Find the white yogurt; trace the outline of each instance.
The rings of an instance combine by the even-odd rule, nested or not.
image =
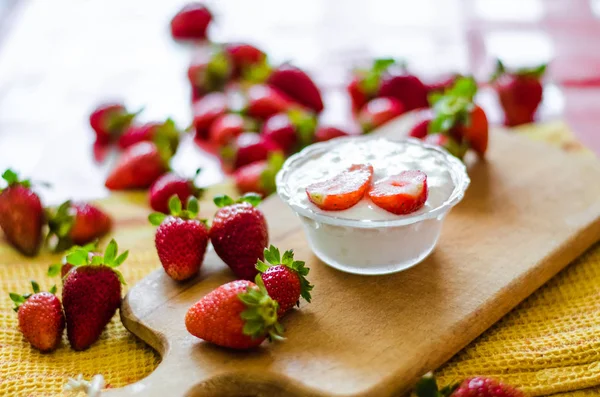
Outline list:
[[[351,273],[375,275],[396,272],[413,266],[421,261],[433,251],[439,237],[443,220],[452,207],[461,200],[469,183],[464,164],[446,152],[413,139],[394,141],[385,138],[363,137],[341,138],[310,146],[287,160],[277,177],[277,189],[280,196],[296,213],[302,221],[308,242],[315,254],[324,262],[335,268]],[[331,178],[354,164],[371,164],[374,168],[374,181],[410,169],[419,169],[428,175],[429,196],[425,206],[420,210],[409,215],[399,216],[379,208],[366,197],[356,205],[344,211],[322,211],[308,200],[305,189],[309,184]]]
[[[308,160],[291,173],[289,177],[289,189],[292,194],[291,202],[315,212],[329,214],[335,217],[356,220],[388,220],[425,213],[441,206],[450,196],[454,188],[454,184],[448,168],[442,159],[431,155],[431,151],[421,146],[397,142],[393,142],[386,139],[375,139],[371,140],[357,140],[341,143],[319,157]],[[354,206],[346,210],[333,212],[322,210],[309,201],[305,190],[308,185],[329,179],[349,168],[353,164],[371,164],[374,169],[373,182],[407,170],[422,170],[427,176],[427,181],[429,192],[428,198],[423,208],[409,215],[402,216],[391,213],[377,206],[366,196]]]

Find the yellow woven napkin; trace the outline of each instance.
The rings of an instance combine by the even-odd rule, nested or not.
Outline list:
[[[444,383],[471,375],[491,375],[516,385],[532,395],[541,395],[600,385],[600,313],[600,296],[596,287],[600,282],[600,245],[597,245],[461,352],[439,371],[440,380]],[[87,351],[77,352],[71,350],[65,337],[62,346],[52,354],[42,354],[30,347],[17,329],[17,319],[8,296],[8,291],[25,292],[30,288],[28,280],[35,279],[46,289],[59,280],[49,280],[45,275],[48,265],[60,260],[60,256],[45,254],[33,259],[24,258],[5,245],[0,243],[0,396],[59,396],[67,378],[82,374],[88,379],[98,373],[103,374],[110,387],[120,387],[143,378],[156,367],[160,359],[153,351],[126,331],[116,315],[98,342]],[[114,195],[100,204],[116,219],[115,237],[123,249],[131,249],[130,257],[121,269],[130,286],[160,266],[153,245],[154,228],[148,224],[146,218],[149,212],[144,194]],[[592,155],[577,143],[563,123],[554,123],[549,125],[524,127],[521,132],[535,139],[547,140],[582,155]],[[568,394],[574,396],[600,395],[600,389],[589,389]],[[207,197],[218,191],[231,191],[231,186],[222,185],[211,189]],[[204,203],[201,212],[206,216],[214,213],[214,206]]]

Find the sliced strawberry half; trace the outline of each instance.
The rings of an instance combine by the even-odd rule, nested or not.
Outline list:
[[[321,209],[329,211],[337,211],[347,209],[357,204],[363,197],[372,180],[373,172],[373,166],[366,164],[354,164],[346,170],[330,179],[309,185],[306,189],[307,196],[311,202]]]
[[[368,195],[375,204],[386,211],[399,215],[405,215],[416,211],[423,207],[428,197],[427,176],[425,173],[419,170],[404,171],[397,175],[387,177],[375,183],[369,190]]]

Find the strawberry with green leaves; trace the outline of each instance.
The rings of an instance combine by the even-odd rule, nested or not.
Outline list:
[[[276,191],[275,177],[283,165],[285,159],[282,152],[278,151],[270,154],[268,159],[254,162],[241,167],[235,171],[234,178],[237,190],[240,194],[244,194],[254,192],[259,194],[263,197],[268,196]]]
[[[209,238],[208,229],[205,222],[197,219],[199,207],[196,197],[190,197],[184,211],[180,200],[175,194],[169,201],[170,216],[162,213],[152,213],[149,217],[150,223],[158,227],[155,236],[155,246],[162,265],[166,273],[174,280],[183,281],[195,276],[198,272],[203,262]]]
[[[21,180],[13,170],[7,169],[1,176],[7,184],[5,188],[0,190],[0,227],[3,231],[9,243],[26,256],[34,256],[38,253],[42,240],[42,230],[45,220],[45,216],[42,204],[40,198],[31,188],[31,182],[28,180]]]
[[[13,293],[8,294],[15,305],[14,310],[18,313],[19,329],[30,344],[37,349],[43,352],[49,352],[55,350],[60,343],[65,326],[65,320],[60,300],[56,296],[56,286],[52,287],[49,292],[40,292],[40,287],[35,281],[31,281],[33,294],[29,293],[24,295]]]
[[[133,113],[129,112],[123,104],[119,103],[106,103],[98,106],[89,116],[89,122],[96,135],[96,143],[100,145],[106,145],[118,139],[121,134],[126,130],[134,119],[141,111]]]
[[[387,69],[396,63],[395,59],[386,58],[384,59],[375,59],[369,69],[357,69],[353,71],[353,77],[351,81],[348,85],[347,90],[350,96],[353,112],[356,113],[365,106],[368,102],[376,97],[378,92],[382,76]]]
[[[260,273],[260,276],[270,297],[276,301],[279,305],[278,316],[281,317],[296,305],[299,305],[300,297],[304,298],[307,302],[311,303],[311,290],[314,288],[306,278],[310,269],[305,266],[305,262],[294,260],[294,254],[292,250],[285,251],[282,258],[278,249],[272,245],[267,250],[265,247],[264,254],[265,261],[258,260],[256,267]]]
[[[112,224],[112,218],[98,206],[87,202],[71,202],[70,200],[65,202],[55,209],[47,209],[47,215],[49,230],[47,238],[48,243],[53,245],[54,250],[58,252],[62,251],[74,245],[85,245],[105,236],[110,231]]]
[[[543,64],[532,68],[524,68],[513,70],[507,70],[503,63],[497,59],[497,66],[491,82],[497,93],[504,111],[505,119],[504,123],[508,126],[515,126],[533,122],[535,114],[542,100],[543,94],[543,87],[541,81],[547,69],[547,64]]]
[[[185,324],[189,333],[201,339],[219,346],[234,349],[249,349],[259,346],[267,338],[272,341],[282,339],[283,328],[278,322],[278,303],[269,296],[260,276],[255,279],[256,284],[246,280],[238,280],[223,285],[209,293],[192,306],[188,311],[185,318]]]
[[[74,266],[66,275],[63,286],[62,297],[67,327],[67,335],[72,348],[79,351],[89,348],[99,337],[121,304],[121,284],[126,284],[120,272],[116,269],[127,259],[128,250],[119,255],[116,240],[111,240],[103,255],[90,256],[88,251],[84,249],[74,251],[67,256],[67,262]]]
[[[473,78],[459,78],[450,89],[443,94],[432,94],[429,99],[433,106],[434,117],[429,124],[428,134],[440,133],[451,136],[460,144],[464,141],[479,155],[483,157],[487,149],[489,128],[487,117],[483,109],[473,102],[474,97],[477,91],[477,84]]]
[[[480,376],[469,378],[460,383],[448,385],[440,390],[433,374],[428,373],[419,380],[415,387],[415,393],[417,397],[523,397],[526,395],[519,390],[509,385],[504,384],[494,379]]]
[[[261,201],[260,195],[253,193],[248,193],[237,200],[225,195],[216,196],[213,201],[219,209],[214,216],[210,231],[210,238],[216,253],[232,270],[237,277],[252,281],[258,272],[255,267],[257,260],[264,260],[264,248],[268,246],[269,239],[267,223],[263,213],[256,207]]]

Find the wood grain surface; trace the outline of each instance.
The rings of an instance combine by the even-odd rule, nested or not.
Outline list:
[[[278,197],[271,197],[261,206],[269,222],[271,241],[281,249],[294,249],[297,258],[305,260],[311,269],[310,279],[315,285],[312,304],[304,304],[283,319],[287,340],[281,343],[267,344],[249,352],[235,352],[210,345],[188,334],[184,325],[184,314],[192,304],[217,286],[233,279],[232,274],[211,249],[198,278],[183,284],[174,282],[159,269],[132,288],[123,302],[121,318],[127,328],[152,346],[164,357],[156,372],[136,384],[105,392],[104,396],[389,396],[408,390],[420,375],[441,365],[569,263],[600,238],[600,163],[592,158],[572,156],[553,147],[500,131],[493,131],[488,159],[470,164],[469,171],[472,182],[464,200],[447,217],[438,246],[432,255],[422,263],[404,272],[385,276],[361,276],[342,273],[324,265],[310,251],[297,218]],[[385,131],[396,132],[399,124],[392,124]]]

